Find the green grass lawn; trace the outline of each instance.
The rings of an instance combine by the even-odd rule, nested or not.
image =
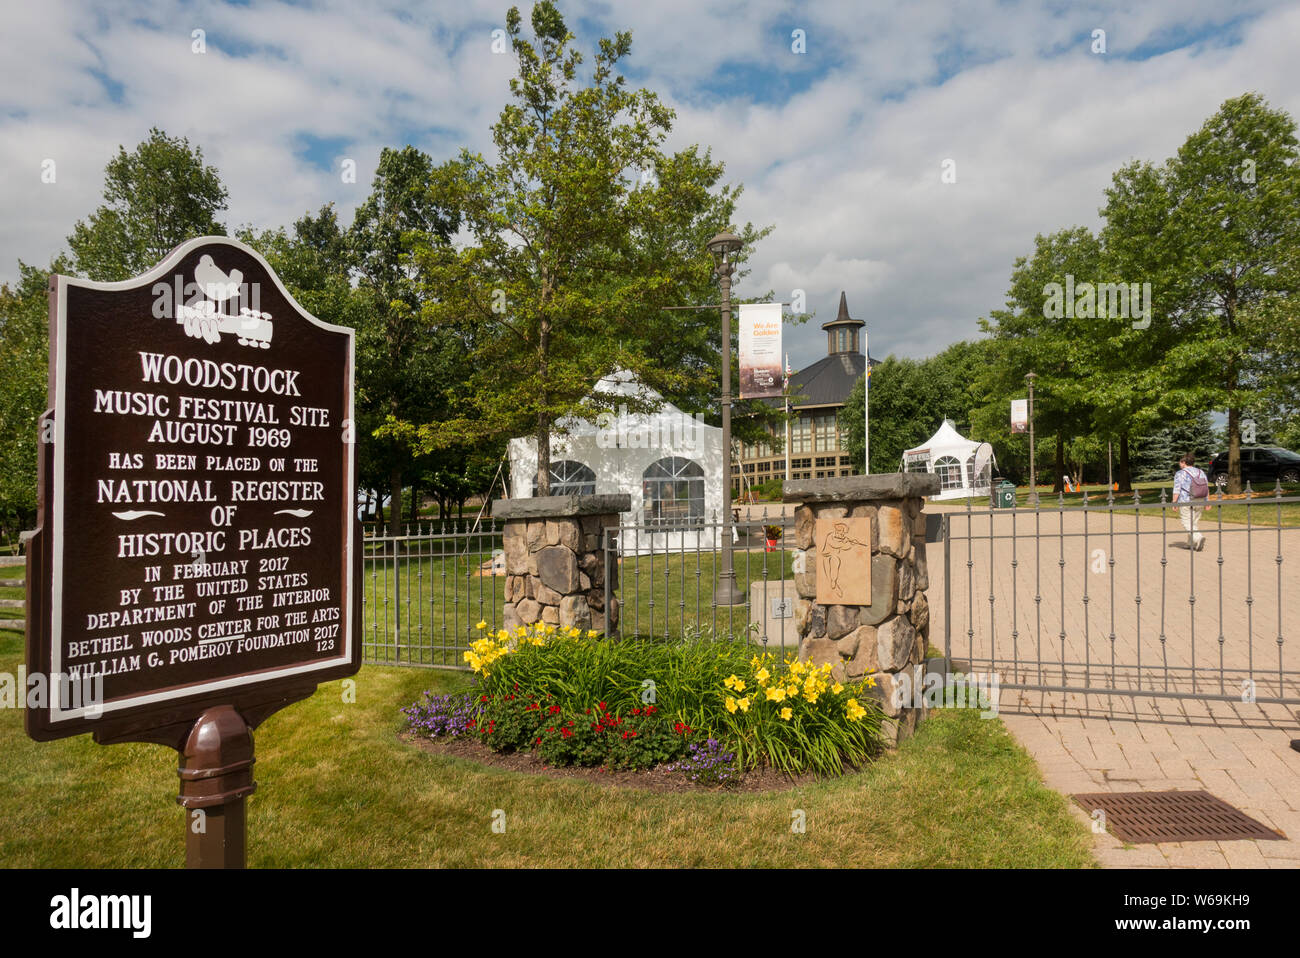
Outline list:
[[[399,742],[400,709],[429,687],[445,691],[467,686],[465,674],[369,666],[357,678],[356,704],[344,704],[338,681],[271,718],[256,732],[258,792],[249,799],[249,864],[254,867],[616,867],[717,866],[1090,867],[1091,834],[1067,810],[1066,798],[1040,785],[1035,765],[998,720],[982,720],[971,711],[937,711],[915,737],[862,773],[761,794],[655,793],[490,769],[465,760],[433,755]],[[33,742],[23,732],[21,710],[3,710],[0,720],[0,862],[7,867],[181,867],[184,815],[176,803],[175,754],[152,745],[96,746],[88,735],[45,744]],[[21,661],[21,635],[0,632],[0,671],[15,672]],[[806,834],[791,833],[791,815],[798,808],[806,814]],[[495,808],[506,813],[505,834],[490,830]]]

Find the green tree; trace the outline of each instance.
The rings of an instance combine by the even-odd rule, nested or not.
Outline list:
[[[52,273],[67,272],[70,264],[60,256],[45,271],[19,262],[19,279],[14,285],[0,284],[0,355],[5,373],[0,379],[0,528],[6,541],[13,542],[18,532],[33,526],[37,507],[36,494],[39,417],[47,407],[49,278]]]
[[[439,202],[430,185],[434,163],[428,155],[409,145],[400,150],[383,149],[368,197],[359,208],[346,238],[351,262],[355,266],[358,292],[366,306],[357,325],[357,355],[358,369],[357,426],[369,475],[381,471],[393,502],[389,517],[390,535],[400,534],[402,491],[406,483],[417,487],[421,472],[433,466],[409,429],[400,428],[402,424],[444,419],[449,413],[444,385],[459,380],[467,359],[467,345],[453,324],[429,327],[423,317],[426,294],[413,253],[417,244],[434,244],[445,249],[460,220],[455,208]],[[412,488],[412,519],[418,511],[419,489]]]
[[[694,147],[668,157],[660,150],[674,116],[650,90],[630,90],[616,68],[631,49],[630,33],[601,40],[586,83],[576,81],[583,60],[556,6],[544,0],[532,7],[533,42],[521,36],[521,14],[511,7],[506,24],[518,65],[510,101],[491,130],[499,159],[493,164],[468,151],[433,172],[434,196],[462,214],[467,243],[454,247],[433,241],[418,251],[428,290],[424,315],[432,329],[460,329],[472,355],[447,404],[453,414],[441,419],[409,420],[405,425],[426,449],[480,444],[527,432],[537,436],[539,495],[550,493],[550,434],[569,415],[592,419],[613,401],[592,392],[593,382],[617,368],[627,369],[687,409],[708,395],[703,384],[715,366],[720,334],[714,313],[670,313],[663,306],[717,301],[705,242],[729,222],[739,190],[714,191],[723,167]],[[765,233],[747,224],[739,233],[747,249]],[[653,405],[627,402],[634,412]]]
[[[1190,452],[1194,454],[1198,464],[1208,472],[1209,460],[1220,451],[1220,438],[1207,411],[1198,415],[1171,422],[1136,441],[1133,459],[1134,478],[1139,481],[1171,480],[1178,467],[1177,463],[1182,456]]]
[[[1294,120],[1284,112],[1269,109],[1260,95],[1250,93],[1228,100],[1160,169],[1139,164],[1120,172],[1104,212],[1116,248],[1122,235],[1129,238],[1123,262],[1153,284],[1160,308],[1156,313],[1169,347],[1158,351],[1145,376],[1162,387],[1152,407],[1159,416],[1187,418],[1211,408],[1226,409],[1230,492],[1240,492],[1241,414],[1276,393],[1269,389],[1282,368],[1279,351],[1273,344],[1277,327],[1267,322],[1270,302],[1295,300],[1300,288],[1296,250],[1300,247],[1300,161]]]
[[[1028,461],[1028,437],[1012,436],[1009,424],[1010,400],[1027,397],[1026,373],[1035,372],[1034,428],[1038,442],[1051,436],[1052,467],[1035,451],[1037,469],[1054,473],[1054,491],[1062,492],[1068,441],[1092,432],[1093,403],[1087,388],[1087,378],[1095,361],[1087,338],[1079,324],[1079,311],[1088,312],[1088,300],[1075,284],[1094,283],[1101,274],[1102,247],[1097,238],[1083,226],[1035,237],[1034,255],[1018,258],[1014,264],[1005,309],[991,311],[989,319],[980,318],[980,327],[991,334],[992,344],[975,377],[975,393],[983,400],[972,413],[972,435],[993,443],[1002,465],[1018,460],[1021,446]],[[1128,482],[1121,468],[1121,488]]]
[[[68,239],[76,273],[97,281],[122,281],[148,270],[180,243],[196,236],[225,234],[215,215],[226,208],[228,197],[217,170],[204,164],[201,147],[191,148],[187,138],[171,138],[155,127],[130,155],[122,148],[105,169],[104,203],[84,221],[78,221]]]
[[[987,360],[990,349],[988,341],[958,341],[935,356],[920,361],[889,356],[875,367],[870,378],[871,473],[898,472],[903,453],[923,442],[948,418],[957,430],[973,438],[971,415],[975,402],[972,396],[972,387],[977,374]],[[864,413],[863,404],[865,376],[854,385],[839,416],[839,425],[846,451],[859,471],[863,458]]]

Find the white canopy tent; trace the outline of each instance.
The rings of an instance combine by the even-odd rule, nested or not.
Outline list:
[[[991,495],[992,468],[996,460],[989,444],[976,442],[962,437],[955,429],[951,421],[945,419],[934,435],[922,445],[904,452],[901,469],[906,472],[928,472],[937,474],[941,481],[941,491],[930,499],[952,499]]]
[[[597,422],[575,419],[563,422],[561,431],[551,435],[551,495],[627,493],[631,498],[631,512],[623,515],[622,523],[639,527],[624,536],[619,548],[623,554],[717,548],[722,504],[722,429],[708,425],[665,401],[651,414],[632,413],[616,400],[617,412],[599,416]],[[536,496],[537,453],[535,436],[511,438],[508,445],[512,497],[517,499]],[[595,391],[615,397],[663,400],[658,393],[640,383],[629,372],[620,370],[597,382]]]

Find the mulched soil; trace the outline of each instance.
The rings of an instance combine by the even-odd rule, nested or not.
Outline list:
[[[792,778],[772,769],[759,769],[748,772],[737,782],[729,786],[704,785],[690,782],[682,772],[673,772],[662,766],[643,771],[627,770],[607,770],[577,766],[556,767],[546,766],[534,752],[497,753],[478,740],[466,736],[433,739],[408,732],[399,733],[399,740],[431,753],[467,759],[483,765],[521,773],[583,780],[617,787],[662,792],[690,792],[713,791],[756,792],[783,791],[815,780],[814,776],[807,774]]]

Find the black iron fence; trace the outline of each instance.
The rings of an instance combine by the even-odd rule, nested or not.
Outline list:
[[[1163,490],[1158,500],[1096,498],[1068,504],[1063,495],[1036,508],[966,508],[942,514],[943,563],[942,594],[945,654],[965,670],[998,672],[1004,688],[1264,703],[1300,703],[1300,678],[1291,637],[1300,600],[1300,497],[1286,497],[1279,484],[1268,497],[1227,498],[1220,492],[1199,508],[1168,501]]]
[[[775,510],[753,511],[732,524],[733,536],[725,536],[726,526],[717,515],[684,524],[641,521],[639,516],[603,532],[606,568],[618,567],[613,594],[620,606],[619,635],[671,640],[692,632],[749,636],[756,646],[793,651],[798,647],[793,623],[796,595],[794,581],[793,518]],[[378,664],[462,668],[469,643],[480,637],[479,621],[494,631],[504,626],[505,570],[501,523],[486,518],[480,522],[406,525],[402,536],[368,535],[364,538],[363,648],[365,661]],[[745,601],[736,605],[718,604],[715,588],[726,553]]]

